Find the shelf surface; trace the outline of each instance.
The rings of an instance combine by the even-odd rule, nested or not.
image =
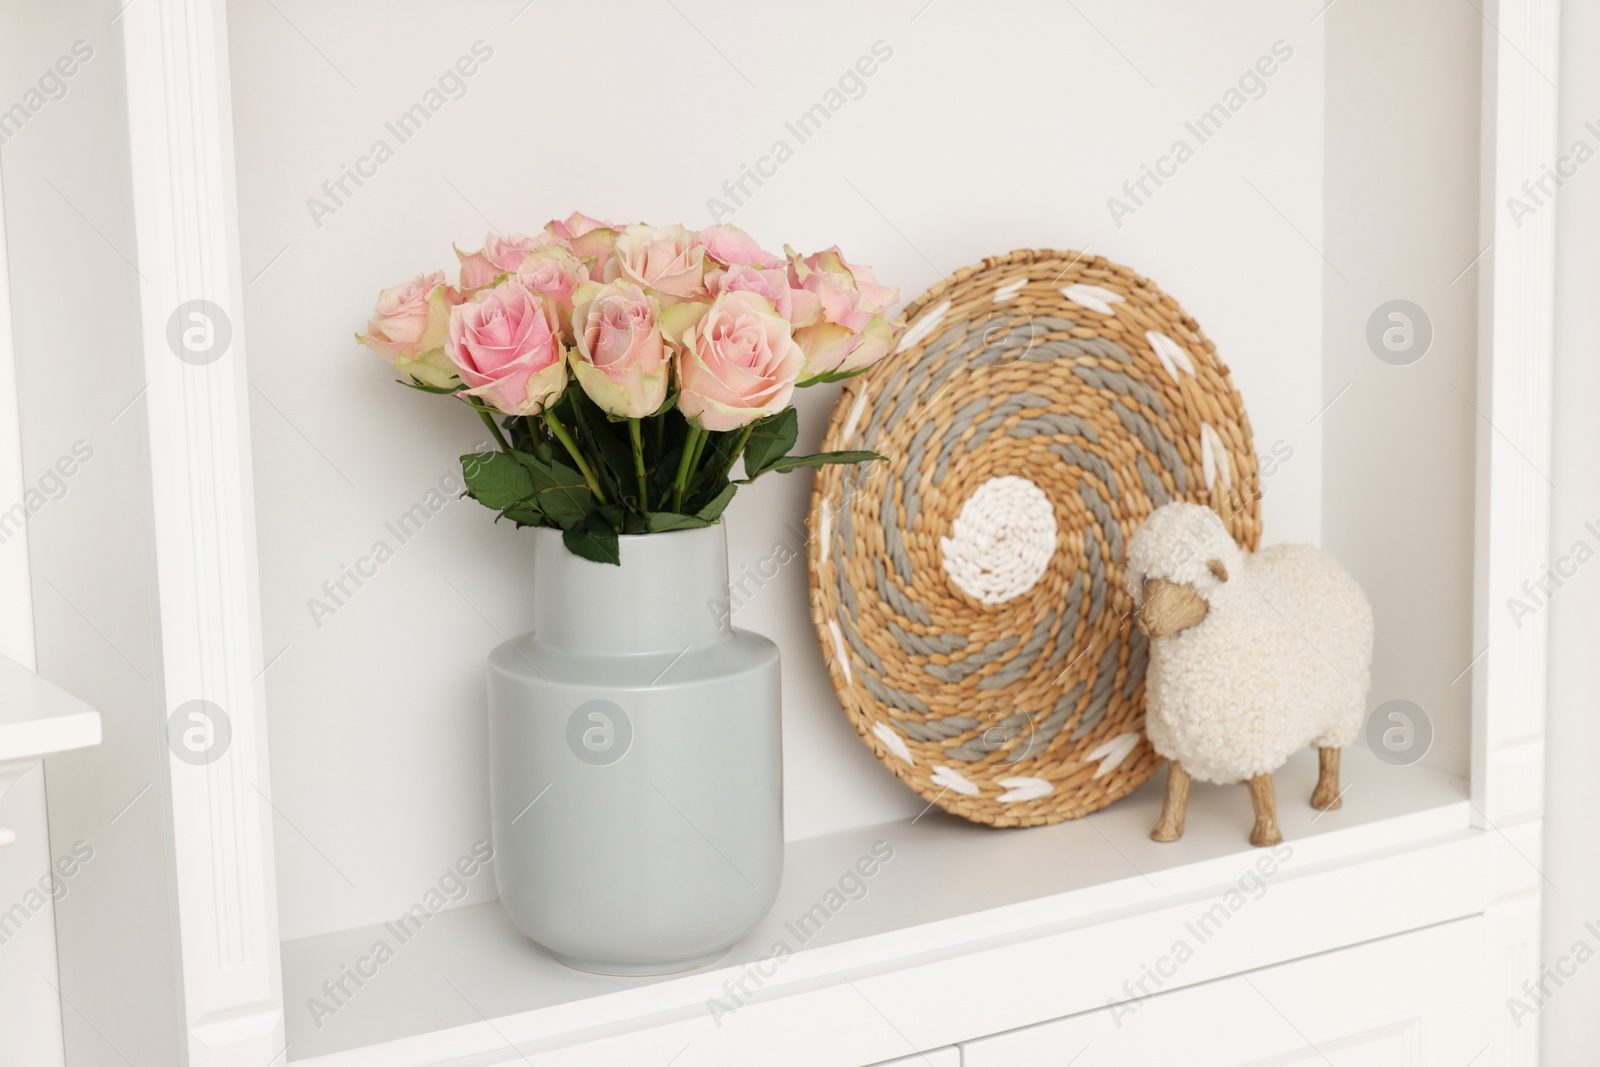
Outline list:
[[[9,658],[0,655],[0,763],[35,760],[55,753],[96,745],[101,741],[101,723],[98,711]]]
[[[440,912],[404,944],[384,925],[355,928],[282,944],[288,1060],[341,1059],[341,1053],[513,1016],[546,1016],[585,1030],[621,1027],[648,1016],[706,1006],[783,944],[790,954],[771,985],[827,981],[829,976],[931,953],[947,953],[986,939],[1026,936],[1031,929],[1164,904],[1231,884],[1262,854],[1245,841],[1253,817],[1246,788],[1194,785],[1185,838],[1167,845],[1149,840],[1164,782],[1164,770],[1129,797],[1086,819],[1027,830],[994,830],[930,810],[915,819],[789,843],[781,893],[764,923],[715,965],[683,975],[625,979],[580,973],[560,965],[515,930],[497,901]],[[1296,865],[1332,862],[1464,830],[1471,819],[1464,781],[1428,768],[1387,766],[1362,747],[1344,751],[1344,806],[1322,814],[1306,803],[1316,779],[1316,754],[1302,751],[1276,774],[1279,821]],[[331,1014],[312,1015],[312,999],[330,1004],[323,982],[336,980],[382,940],[394,953]],[[853,895],[827,896],[875,845],[894,852]],[[800,924],[821,903],[827,917]]]

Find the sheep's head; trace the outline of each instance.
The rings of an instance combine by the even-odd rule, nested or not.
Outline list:
[[[1135,609],[1135,622],[1140,632],[1153,639],[1186,630],[1204,620],[1209,613],[1212,594],[1242,565],[1243,555],[1217,514],[1205,506],[1173,502],[1154,511],[1130,540],[1124,574]]]

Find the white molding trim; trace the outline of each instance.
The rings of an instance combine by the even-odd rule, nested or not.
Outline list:
[[[1551,470],[1555,205],[1513,222],[1505,201],[1554,159],[1557,145],[1559,0],[1503,0],[1486,6],[1483,33],[1483,145],[1481,246],[1489,246],[1479,265],[1479,310],[1476,597],[1474,651],[1481,653],[1473,678],[1472,797],[1479,826],[1492,827],[1540,817],[1542,809],[1546,688],[1547,612],[1512,617],[1510,598],[1527,599],[1523,583],[1540,579],[1549,558]]]
[[[26,487],[22,453],[17,374],[12,323],[5,220],[3,180],[0,180],[0,509],[23,500]],[[0,548],[0,653],[32,669],[36,666],[27,529],[25,520],[20,529],[5,536]]]
[[[193,1067],[276,1064],[285,1053],[269,775],[264,717],[257,563],[230,93],[226,7],[223,0],[145,0],[122,9],[133,198],[140,265],[160,641],[160,686],[163,718],[190,700],[205,699],[223,708],[232,739],[219,758],[199,766],[169,755],[166,766],[182,995],[178,1008],[187,1063]],[[178,358],[168,342],[168,322],[184,301],[209,299],[231,317],[232,344],[216,361],[201,365]]]

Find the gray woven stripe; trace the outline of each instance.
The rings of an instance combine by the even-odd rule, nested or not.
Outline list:
[[[885,484],[881,505],[879,525],[884,538],[885,551],[895,572],[904,584],[909,585],[913,582],[913,569],[910,559],[905,550],[901,533],[902,524],[894,498],[894,480],[888,479]]]
[[[1166,418],[1167,412],[1158,394],[1148,385],[1120,371],[1086,366],[1075,366],[1072,373],[1094,388],[1108,390],[1120,396],[1131,397],[1157,413],[1161,418]]]
[[[1071,649],[1080,620],[1082,599],[1086,583],[1080,579],[1080,574],[1074,573],[1070,579],[1062,610],[1062,626],[1054,647],[1046,662],[1046,668],[1055,668],[1066,656]]]
[[[1163,481],[1150,467],[1145,456],[1141,453],[1137,458],[1137,464],[1139,472],[1146,494],[1150,499],[1154,507],[1159,507],[1171,501],[1172,497]]]
[[[931,616],[926,607],[919,602],[910,598],[888,577],[881,560],[873,560],[879,597],[896,612],[912,622],[931,626]]]
[[[1039,418],[1053,418],[1048,411],[1053,402],[1047,398],[1029,393],[1019,393],[1006,398],[994,408],[987,418],[977,425],[972,441],[966,446],[969,452],[987,441],[988,437],[1008,419],[1029,410],[1036,410],[1040,412]]]
[[[899,390],[894,407],[884,415],[882,422],[886,426],[894,426],[900,423],[913,403],[918,399],[917,394],[930,372],[929,364],[918,362],[907,368],[903,386]],[[890,393],[884,395],[897,395]]]
[[[978,721],[965,716],[957,715],[921,722],[899,719],[892,719],[892,724],[907,736],[915,740],[928,743],[942,741],[966,732],[978,726]]]
[[[1103,609],[1107,587],[1104,562],[1102,560],[1098,540],[1086,529],[1083,533],[1083,541],[1087,569],[1090,581],[1089,596],[1090,605],[1089,618],[1091,622],[1099,618]]]
[[[1008,651],[1019,643],[1019,638],[1013,635],[991,641],[982,649],[960,660],[947,665],[925,664],[923,669],[946,683],[957,683],[995,662]]]
[[[968,639],[958,634],[919,635],[908,632],[890,620],[886,625],[892,635],[903,650],[910,654],[929,656],[939,654],[948,655],[966,648],[969,643]]]
[[[1060,731],[1076,709],[1082,698],[1085,688],[1085,683],[1080,681],[1058,699],[1051,712],[1037,728],[1029,745],[1030,750],[1035,753],[1041,753]]]
[[[1123,537],[1121,527],[1112,515],[1109,506],[1096,487],[1081,479],[1078,484],[1080,498],[1086,507],[1094,516],[1106,540],[1113,561],[1119,561],[1124,558],[1123,547]]]
[[[1079,417],[1070,414],[1047,412],[1021,419],[1008,431],[1008,435],[1016,438],[1025,439],[1040,435],[1064,435],[1077,436],[1093,442],[1098,441],[1098,434]]]
[[[1114,643],[1106,649],[1097,668],[1094,687],[1090,692],[1089,701],[1082,718],[1069,739],[1076,742],[1097,727],[1103,719],[1109,706],[1111,694],[1115,681],[1117,666],[1117,647]]]
[[[990,342],[970,361],[976,365],[992,367],[1009,365],[1024,357],[1033,344],[1047,332],[1044,328],[1030,324],[1010,328],[1000,335],[997,323],[986,323],[981,337],[987,337]]]
[[[1149,451],[1157,455],[1177,486],[1180,494],[1187,494],[1187,473],[1176,447],[1146,419],[1142,415],[1123,404],[1113,403],[1111,407],[1127,430],[1141,441]]]
[[[977,688],[981,690],[1003,689],[1024,677],[1033,666],[1043,649],[1056,618],[1056,613],[1052,610],[1038,623],[1028,641],[1013,659],[1000,669],[977,682]]]
[[[1130,625],[1128,641],[1130,654],[1127,674],[1121,694],[1126,699],[1131,699],[1135,691],[1144,678],[1148,662],[1148,639],[1135,628]]]
[[[966,364],[958,355],[946,354],[939,357],[930,364],[931,370],[922,388],[922,394],[918,399],[928,403],[942,390],[945,383],[955,372],[965,369]]]
[[[1114,360],[1129,365],[1133,365],[1133,358],[1120,344],[1108,338],[1102,338],[1082,339],[1079,343],[1088,351],[1103,358]]]
[[[876,450],[876,443],[880,431],[888,424],[882,415],[881,409],[883,400],[894,395],[902,389],[908,373],[908,366],[903,363],[892,374],[878,399],[872,403],[872,411],[861,431],[861,449]]]
[[[1032,712],[1019,712],[984,730],[976,737],[963,745],[944,750],[949,759],[964,762],[973,762],[982,759],[989,754],[1002,748],[1026,729],[1032,718]]]
[[[1069,464],[1095,474],[1105,486],[1113,499],[1119,499],[1120,487],[1109,465],[1105,460],[1076,444],[1054,443],[1046,447]]]
[[[925,703],[915,695],[887,685],[869,671],[860,671],[859,676],[870,693],[881,703],[901,710],[925,715],[930,712]]]
[[[938,357],[947,355],[947,350],[956,344],[970,329],[970,324],[966,322],[956,322],[946,329],[931,342],[924,346],[924,352],[921,359],[927,360],[931,357]]]
[[[920,502],[919,483],[923,473],[923,465],[926,443],[937,426],[931,421],[926,421],[917,431],[908,447],[906,464],[902,477],[902,501],[905,514],[905,525],[908,530],[914,527],[920,512]]]
[[[877,655],[859,636],[849,622],[841,617],[837,619],[841,633],[850,649],[859,657],[860,661],[868,670],[881,676],[887,673],[885,666]]]
[[[1083,357],[1085,353],[1080,342],[1073,340],[1045,340],[1037,342],[1021,356],[1022,360],[1032,363],[1045,363],[1064,358],[1070,359]]]
[[[937,463],[930,482],[934,486],[940,486],[948,470],[950,462],[955,450],[955,444],[977,416],[988,409],[994,401],[988,397],[982,397],[968,403],[961,408],[953,415],[951,423],[942,436],[940,442]],[[965,451],[970,452],[977,446],[976,442],[967,444]]]
[[[853,622],[859,622],[859,607],[854,588],[847,582],[840,582],[838,588],[841,601]]]

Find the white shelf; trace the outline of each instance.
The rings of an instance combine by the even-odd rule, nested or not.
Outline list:
[[[319,1065],[430,1063],[430,1051],[471,1046],[458,1028],[484,1028],[486,1021],[515,1020],[517,1032],[597,1033],[648,1027],[651,1018],[708,1016],[707,1002],[783,941],[793,953],[776,975],[762,978],[762,995],[821,984],[932,954],[947,955],[1053,926],[1166,907],[1233,883],[1265,854],[1246,843],[1252,813],[1245,788],[1196,785],[1185,838],[1170,845],[1150,841],[1165,772],[1125,800],[1085,820],[1029,830],[996,830],[967,823],[934,810],[916,819],[789,844],[779,898],[765,923],[716,965],[692,974],[628,980],[585,974],[562,967],[516,931],[496,902],[441,912],[403,946],[383,925],[341,931],[282,944],[289,1061],[319,1060]],[[1321,814],[1307,804],[1316,776],[1315,754],[1303,752],[1277,774],[1280,820],[1297,872],[1335,861],[1411,847],[1468,830],[1471,818],[1465,783],[1425,767],[1387,767],[1361,747],[1346,750],[1344,807]],[[858,899],[845,904],[803,943],[792,925],[880,840],[895,850]],[[332,1016],[315,1025],[306,1002],[382,939],[398,951]]]
[[[101,741],[100,714],[86,704],[7,657],[0,656],[0,764],[36,760],[52,754],[95,745]]]
[[[89,706],[7,657],[0,655],[0,801],[10,786],[45,756],[99,744],[101,740],[101,724],[99,714]],[[16,841],[15,831],[0,825],[0,849]]]

